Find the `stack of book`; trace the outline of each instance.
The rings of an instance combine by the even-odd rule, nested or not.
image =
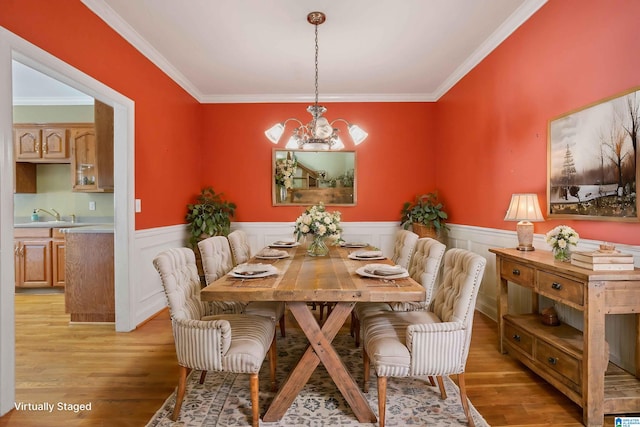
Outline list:
[[[632,254],[626,254],[616,251],[598,251],[584,252],[576,251],[571,253],[571,264],[584,268],[596,271],[609,271],[634,270],[634,260]]]

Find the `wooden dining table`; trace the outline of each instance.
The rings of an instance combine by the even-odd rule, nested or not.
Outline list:
[[[392,280],[360,276],[355,270],[369,263],[382,263],[391,264],[390,260],[365,261],[350,259],[348,254],[357,249],[335,246],[331,246],[328,256],[315,257],[307,255],[305,247],[300,246],[284,250],[290,254],[287,258],[270,260],[252,258],[249,262],[274,264],[279,274],[266,277],[244,279],[226,275],[201,290],[201,299],[205,301],[284,301],[310,343],[299,361],[279,389],[263,417],[264,422],[275,422],[282,418],[309,379],[319,363],[323,364],[337,387],[353,411],[359,422],[376,422],[377,418],[357,384],[331,343],[358,302],[422,301],[425,297],[425,289],[410,277]],[[322,325],[317,321],[307,303],[332,301],[335,305]]]

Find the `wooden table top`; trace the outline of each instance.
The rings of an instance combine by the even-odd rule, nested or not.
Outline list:
[[[286,250],[291,254],[288,258],[273,261],[253,258],[250,263],[271,263],[280,270],[278,275],[261,278],[243,279],[226,275],[201,290],[201,299],[205,301],[227,300],[240,301],[275,301],[336,302],[343,301],[366,302],[421,301],[425,299],[425,290],[421,285],[409,277],[400,279],[390,280],[362,277],[356,273],[357,269],[369,263],[380,263],[393,264],[388,260],[364,261],[348,259],[348,254],[355,249],[331,246],[329,254],[323,257],[313,257],[306,254],[306,248],[300,246]]]

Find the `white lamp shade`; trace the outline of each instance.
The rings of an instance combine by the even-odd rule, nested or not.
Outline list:
[[[544,221],[544,218],[541,212],[536,193],[526,193],[524,194],[513,194],[511,200],[510,204],[504,219],[506,221],[523,221],[521,220],[536,222]]]
[[[349,125],[348,128],[349,133],[355,145],[359,145],[362,142],[368,137],[368,133],[363,130],[363,129],[356,125]]]
[[[284,132],[284,124],[282,123],[277,123],[266,131],[265,132],[266,137],[272,142],[272,143],[277,144],[280,138]]]

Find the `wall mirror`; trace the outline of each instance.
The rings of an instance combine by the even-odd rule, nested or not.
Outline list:
[[[356,204],[356,160],[354,151],[332,151],[284,150],[274,149],[272,163],[272,200],[274,206],[295,205],[310,205],[322,202],[326,205],[343,205],[352,206]]]

